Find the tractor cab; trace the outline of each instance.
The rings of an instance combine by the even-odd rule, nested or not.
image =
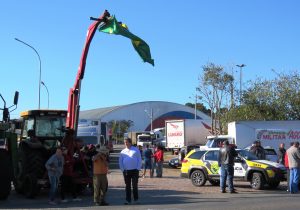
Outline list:
[[[23,122],[22,125],[21,137],[21,141],[29,141],[33,136],[36,142],[31,142],[32,144],[39,143],[43,146],[49,149],[57,146],[58,142],[61,142],[64,136],[63,127],[65,126],[66,122],[67,111],[63,110],[28,110],[30,111],[25,111],[21,113],[21,117]]]

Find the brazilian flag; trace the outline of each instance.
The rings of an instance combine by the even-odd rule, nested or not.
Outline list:
[[[154,66],[154,61],[151,57],[150,49],[147,43],[143,40],[130,32],[125,24],[120,23],[116,20],[115,16],[111,16],[104,25],[100,25],[99,30],[100,31],[106,33],[125,36],[130,39],[131,39],[133,46],[143,60],[144,62],[148,62]]]

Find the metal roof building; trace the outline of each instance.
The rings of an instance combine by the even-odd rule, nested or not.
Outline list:
[[[178,119],[195,119],[195,113],[194,109],[187,106],[175,103],[170,102],[158,101],[147,101],[145,102],[140,102],[126,105],[118,106],[81,111],[79,117],[79,123],[86,121],[94,120],[98,120],[102,122],[108,122],[112,120],[129,120],[133,121],[133,125],[129,130],[136,131],[142,131],[151,129],[151,120],[152,122],[153,129],[163,127],[165,126],[165,120]],[[207,123],[208,128],[210,123],[211,118],[202,112],[197,111],[197,119],[201,119]]]

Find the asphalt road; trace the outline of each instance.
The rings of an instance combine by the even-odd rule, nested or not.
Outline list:
[[[113,168],[108,176],[109,184],[109,189],[107,195],[107,201],[111,205],[107,207],[102,206],[98,207],[94,206],[91,192],[87,190],[81,195],[82,201],[64,203],[60,203],[54,207],[48,204],[48,194],[47,190],[41,192],[39,196],[34,199],[27,199],[13,191],[7,201],[0,201],[0,209],[91,209],[124,209],[157,210],[189,210],[194,209],[229,210],[252,210],[257,209],[261,210],[270,209],[274,210],[281,209],[296,210],[300,209],[300,201],[299,203],[300,194],[289,195],[286,191],[286,183],[282,183],[277,190],[270,190],[268,189],[259,191],[251,189],[249,183],[243,182],[234,182],[234,183],[239,194],[220,193],[218,187],[207,184],[202,187],[194,187],[188,179],[179,178],[180,169],[171,169],[165,166],[163,178],[151,178],[147,177],[139,180],[139,185],[140,205],[124,205],[125,198],[124,181],[121,173],[117,167],[111,167]],[[116,164],[118,154],[112,154],[112,165]]]

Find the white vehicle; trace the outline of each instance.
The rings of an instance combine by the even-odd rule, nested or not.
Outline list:
[[[287,148],[291,142],[300,141],[300,121],[238,121],[236,122],[232,122],[228,124],[228,136],[232,137],[233,141],[232,143],[236,144],[238,148],[244,148],[250,146],[254,141],[259,140],[264,148],[268,146],[275,149],[279,148],[280,143],[285,143]]]
[[[215,136],[207,136],[207,141],[205,145],[206,146],[201,146],[200,149],[203,150],[207,150],[209,148],[217,148],[222,146],[224,141],[227,140],[228,140],[230,144],[233,144],[234,140],[233,142],[233,137],[232,137],[228,135],[219,135]]]
[[[151,135],[149,134],[141,134],[137,136],[137,146],[141,146],[143,147],[147,145],[151,145],[152,143]]]
[[[199,145],[204,145],[206,142],[206,136],[210,135],[210,129],[209,124],[210,122],[203,120],[185,119],[181,119],[183,120],[169,120],[165,121],[166,137],[166,147],[172,149],[176,148],[180,148],[184,146],[194,145],[198,144]]]
[[[82,119],[79,123],[77,130],[77,134],[78,138],[82,139],[84,145],[92,144],[96,145],[97,144],[103,145],[108,139],[107,133],[108,134],[106,123],[97,121],[89,121],[87,122],[83,120]]]

